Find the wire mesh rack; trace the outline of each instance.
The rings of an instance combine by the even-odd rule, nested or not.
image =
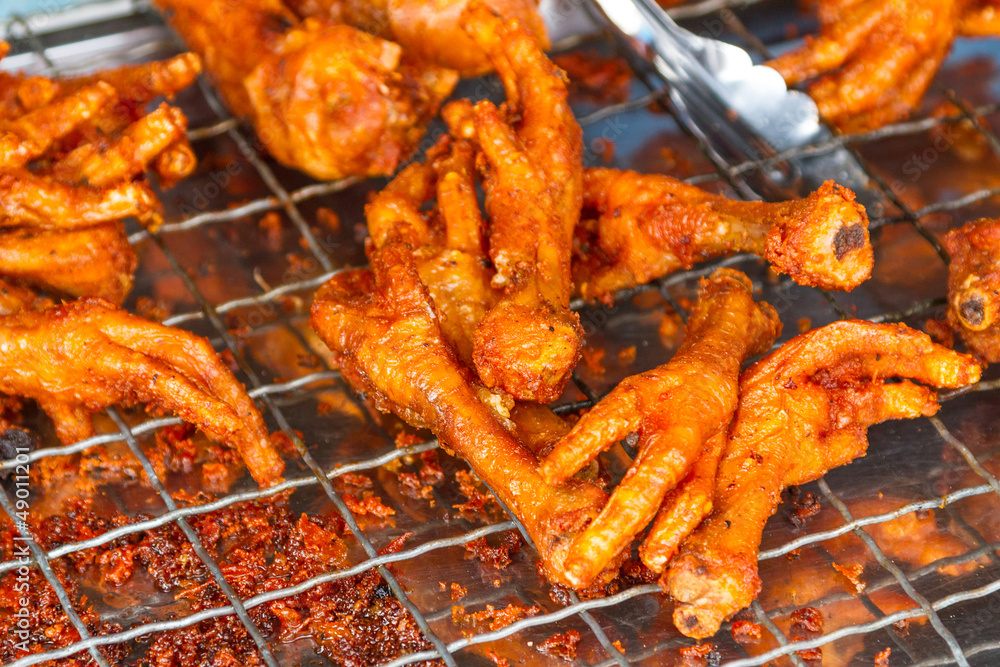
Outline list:
[[[233,359],[252,395],[265,409],[267,421],[292,443],[286,482],[261,491],[245,475],[218,497],[184,494],[188,478],[165,474],[144,443],[176,420],[108,410],[102,434],[70,446],[44,446],[0,462],[0,473],[7,476],[0,502],[25,539],[0,562],[0,577],[33,567],[48,581],[78,638],[11,662],[20,667],[73,657],[107,666],[106,646],[140,647],[151,636],[233,616],[249,634],[264,665],[304,664],[321,658],[294,654],[254,624],[255,608],[373,569],[418,625],[429,647],[385,663],[394,667],[438,659],[447,665],[546,662],[551,659],[530,648],[556,632],[578,631],[582,637],[575,663],[594,665],[668,664],[674,660],[747,667],[769,663],[815,664],[821,648],[826,664],[863,664],[890,646],[893,665],[994,664],[1000,657],[1000,481],[1000,434],[996,430],[997,379],[947,394],[941,416],[873,428],[869,456],[798,491],[822,504],[821,515],[807,521],[786,521],[787,505],[770,522],[760,556],[765,593],[737,618],[761,625],[769,639],[757,645],[736,641],[731,623],[701,651],[677,653],[695,644],[672,629],[669,603],[651,583],[626,587],[611,595],[582,600],[571,593],[556,602],[535,570],[529,549],[502,573],[467,561],[464,544],[522,528],[511,514],[479,523],[454,517],[444,496],[419,507],[399,494],[379,472],[439,448],[435,441],[399,440],[398,424],[374,416],[332,368],[306,322],[312,291],[339,271],[364,265],[362,204],[384,181],[315,183],[266,159],[250,130],[232,118],[204,81],[177,99],[191,120],[190,137],[203,166],[187,185],[165,193],[166,223],[154,233],[136,227],[129,236],[142,264],[129,307],[142,298],[165,302],[174,313],[162,321],[206,336]],[[870,211],[877,261],[874,279],[851,294],[831,294],[773,277],[756,258],[740,255],[677,273],[623,295],[610,308],[576,303],[593,351],[579,370],[559,412],[586,408],[623,377],[664,362],[679,341],[674,319],[683,319],[699,278],[720,265],[736,266],[750,275],[786,323],[783,341],[805,328],[848,317],[919,324],[942,313],[947,260],[937,240],[943,229],[1000,209],[1000,74],[1000,44],[959,42],[916,119],[752,162],[728,165],[680,127],[659,82],[637,67],[627,98],[610,104],[577,96],[574,105],[584,131],[589,163],[673,173],[710,190],[739,195],[746,175],[792,157],[846,147],[856,155],[883,201]],[[304,510],[333,507],[356,542],[353,565],[242,599],[191,525],[198,517],[291,491]],[[129,622],[120,605],[104,604],[102,614],[117,621],[112,632],[88,627],[53,562],[167,525],[182,531],[227,602],[189,614],[149,597]],[[143,2],[119,0],[79,10],[10,18],[1,29],[13,48],[3,67],[47,74],[63,74],[168,55],[184,48]],[[138,518],[91,537],[44,550],[28,536],[12,482],[25,466],[42,465],[104,447],[129,457],[146,490],[111,496],[116,510]],[[677,8],[676,16],[697,31],[741,43],[760,59],[789,46],[789,28],[803,21],[786,2],[709,0]],[[538,612],[496,629],[456,629],[445,581],[470,591],[462,605],[536,604]],[[359,471],[373,475],[397,510],[388,525],[354,514],[336,486]],[[594,26],[556,41],[555,54],[594,49],[612,55],[621,49],[611,36]],[[457,94],[480,97],[502,94],[495,81],[488,78],[463,83]],[[803,632],[796,612],[806,606],[821,610],[826,624]],[[578,2],[550,6],[553,19],[580,22]],[[256,219],[276,215],[281,228],[264,243]],[[838,586],[814,586],[818,569],[843,577]],[[854,575],[838,561],[846,551],[862,555]],[[384,548],[404,531],[413,534],[401,551]],[[320,225],[325,208],[337,212],[341,225]]]

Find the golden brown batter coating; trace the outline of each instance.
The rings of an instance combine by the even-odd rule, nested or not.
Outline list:
[[[203,56],[207,68],[233,112],[254,122],[261,142],[277,160],[321,179],[390,174],[410,155],[443,99],[449,95],[458,77],[454,72],[436,67],[418,67],[405,60],[400,46],[347,26],[313,18],[301,22],[277,0],[156,0],[172,24],[192,48]]]
[[[632,433],[638,434],[639,455],[600,514],[573,542],[565,562],[566,575],[577,587],[584,587],[653,520],[667,493],[680,485],[714,437],[726,431],[737,403],[737,385],[741,363],[748,357],[768,350],[780,331],[780,321],[772,306],[753,302],[751,280],[737,271],[720,269],[701,282],[698,301],[689,320],[684,342],[670,363],[626,379],[581,418],[566,437],[559,441],[542,463],[541,474],[550,482],[566,481],[600,453]],[[655,562],[655,571],[662,571],[665,560]]]
[[[394,412],[413,426],[431,429],[443,445],[468,461],[481,479],[490,486],[523,522],[540,552],[545,575],[554,582],[572,584],[563,574],[564,553],[572,535],[592,520],[608,496],[600,489],[576,478],[555,486],[545,482],[539,473],[537,458],[512,437],[481,399],[471,373],[462,366],[443,337],[435,308],[419,277],[410,246],[391,239],[371,254],[372,270],[342,272],[321,288],[313,305],[311,324],[338,358],[341,370],[354,388],[365,393],[381,411]],[[616,563],[604,574],[611,577]]]
[[[1000,26],[994,5],[973,0],[817,0],[821,34],[809,38],[801,48],[778,57],[767,64],[778,70],[789,84],[816,78],[808,90],[818,104],[821,115],[844,132],[869,130],[907,117],[919,104],[957,35],[996,34]]]
[[[483,6],[473,6],[466,15],[466,30],[492,60],[504,83],[507,99],[503,112],[487,100],[476,103],[473,112],[491,229],[488,247],[496,272],[491,283],[505,294],[480,323],[475,342],[475,363],[479,376],[488,387],[499,387],[522,401],[551,402],[560,395],[580,355],[583,333],[578,316],[568,309],[572,288],[570,261],[573,230],[579,218],[582,186],[582,132],[567,103],[567,92],[563,74],[546,58],[534,36],[514,21],[505,22]]]
[[[713,512],[684,543],[661,582],[676,601],[674,622],[683,634],[701,639],[715,634],[722,622],[750,603],[760,591],[756,557],[765,523],[777,508],[783,488],[808,482],[866,453],[868,426],[890,419],[911,418],[934,414],[939,407],[933,387],[961,387],[979,380],[981,368],[972,358],[934,344],[926,335],[899,324],[877,324],[861,321],[841,321],[796,337],[743,373],[740,379],[740,399],[717,475]],[[903,378],[899,383],[886,383],[887,378]]]
[[[26,227],[0,232],[0,276],[12,282],[41,290],[55,296],[96,296],[120,306],[131,288],[137,260],[121,224],[113,222],[76,230],[39,230]]]
[[[983,361],[990,363],[1000,362],[1000,219],[981,219],[951,231],[944,237],[943,244],[951,258],[949,269],[948,322],[962,337],[971,352]]]
[[[586,221],[579,226],[573,269],[578,292],[584,297],[610,302],[616,290],[646,283],[653,279],[713,257],[743,251],[761,254],[779,271],[789,274],[797,283],[829,289],[851,290],[870,276],[874,253],[868,236],[868,216],[851,191],[829,182],[802,200],[771,203],[735,200],[709,193],[668,176],[597,168],[584,171],[584,210],[596,212],[596,220]]]
[[[284,465],[273,446],[263,421],[253,402],[206,340],[179,329],[160,325],[129,314],[98,298],[87,298],[41,311],[28,311],[0,318],[0,393],[34,399],[55,422],[58,436],[67,444],[94,434],[89,412],[114,405],[146,404],[152,409],[173,414],[194,425],[215,441],[236,448],[256,481],[265,486],[280,480]]]

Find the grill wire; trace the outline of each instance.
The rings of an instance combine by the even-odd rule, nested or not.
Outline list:
[[[227,136],[269,189],[269,195],[237,206],[170,219],[155,233],[139,230],[128,237],[133,244],[153,243],[199,307],[164,319],[166,325],[208,326],[213,341],[229,351],[247,378],[249,391],[294,445],[310,475],[290,479],[270,489],[241,491],[197,505],[177,505],[136,439],[179,421],[172,418],[147,419],[131,428],[115,410],[107,411],[119,432],[98,435],[73,445],[39,448],[28,454],[28,463],[113,443],[124,443],[143,468],[166,511],[160,515],[110,530],[93,538],[59,546],[46,553],[30,539],[31,558],[0,562],[0,576],[28,564],[37,567],[49,582],[82,639],[66,647],[20,658],[10,667],[24,667],[86,651],[102,667],[109,664],[98,649],[234,613],[246,627],[267,666],[279,665],[272,646],[251,621],[246,610],[300,593],[318,585],[375,568],[420,627],[434,649],[399,657],[386,665],[398,667],[436,658],[450,666],[463,663],[463,649],[508,637],[523,630],[574,618],[587,625],[606,656],[588,664],[626,666],[693,642],[679,636],[631,651],[612,641],[594,612],[659,594],[657,585],[634,586],[609,597],[582,601],[573,595],[569,606],[520,620],[506,627],[445,642],[430,627],[447,613],[426,614],[413,602],[388,566],[490,535],[524,527],[513,517],[450,537],[430,540],[400,552],[380,555],[332,485],[337,476],[369,470],[437,448],[435,440],[398,448],[383,430],[389,452],[326,470],[318,463],[282,410],[281,398],[315,387],[342,386],[339,374],[328,367],[285,382],[265,382],[249,361],[222,318],[243,308],[273,305],[295,293],[310,292],[344,268],[315,236],[298,205],[345,190],[357,182],[353,179],[286,189],[281,177],[263,160],[247,130],[230,117],[215,92],[202,82],[200,92],[218,120],[188,131],[193,143]],[[1000,483],[938,417],[928,421],[944,443],[953,448],[981,483],[914,501],[888,512],[856,518],[824,478],[816,484],[824,500],[843,516],[842,526],[807,534],[760,552],[762,563],[851,532],[865,544],[882,571],[859,597],[875,618],[867,623],[845,626],[813,638],[791,640],[771,620],[777,610],[766,611],[756,601],[750,609],[755,620],[775,636],[779,645],[774,650],[725,662],[732,667],[752,667],[783,657],[800,666],[806,664],[796,653],[854,635],[882,634],[881,640],[913,660],[912,641],[893,627],[900,620],[926,618],[947,649],[942,656],[924,659],[916,664],[970,664],[970,660],[998,651],[1000,640],[988,636],[973,644],[960,643],[941,618],[956,606],[1000,593],[1000,579],[934,599],[927,599],[913,584],[941,567],[995,557],[998,544],[981,541],[973,550],[904,573],[863,529],[919,510],[949,510],[957,501],[977,496],[1000,495]],[[344,570],[328,572],[289,587],[240,600],[224,578],[222,571],[199,541],[187,518],[294,489],[317,486],[340,514],[368,558]],[[230,604],[183,616],[141,624],[113,634],[93,636],[84,626],[49,563],[54,559],[174,522],[189,539]],[[163,241],[168,235],[271,211],[284,212],[319,265],[317,274],[271,286],[259,294],[213,304],[190,275],[191,268]],[[872,229],[907,223],[928,240],[946,264],[948,258],[921,220],[930,214],[954,212],[1000,195],[1000,188],[984,188],[947,201],[911,208],[868,163],[857,147],[892,137],[912,136],[942,126],[969,122],[1000,157],[1000,141],[983,119],[1000,109],[1000,104],[972,105],[950,91],[943,92],[958,112],[890,125],[870,132],[838,136],[822,144],[796,149],[762,160],[730,165],[717,159],[704,145],[699,148],[714,166],[714,172],[686,178],[689,183],[727,182],[736,192],[744,191],[741,177],[754,170],[770,168],[795,155],[814,155],[845,146],[854,153],[891,212],[870,211]],[[767,47],[747,28],[736,11],[757,3],[752,0],[708,0],[674,10],[678,18],[717,20],[763,58],[769,55]],[[744,254],[673,274],[618,297],[618,304],[641,291],[656,290],[683,319],[686,311],[671,288],[691,284],[718,266],[748,261]],[[673,116],[661,84],[636,71],[647,92],[622,103],[606,106],[579,118],[585,130],[620,115],[656,103]],[[47,75],[59,74],[29,16],[10,18],[4,28],[15,53],[33,52],[44,62]],[[886,615],[873,604],[867,594],[894,585],[902,589],[918,606]],[[873,321],[897,321],[931,312],[944,301],[934,297],[900,311],[872,316]],[[606,34],[556,44],[557,53],[596,43],[621,51],[616,40]],[[565,412],[590,406],[600,394],[577,373],[573,381],[587,399],[556,409]],[[133,3],[130,18],[155,27],[161,24],[159,17],[141,2]],[[997,379],[942,395],[942,401],[975,392],[997,391]],[[834,296],[818,290],[837,319],[851,316]],[[847,592],[835,592],[811,604],[818,607],[851,598]],[[0,504],[16,524],[15,509],[5,488]],[[22,460],[0,460],[0,473],[13,470]],[[365,405],[353,398],[364,415]]]

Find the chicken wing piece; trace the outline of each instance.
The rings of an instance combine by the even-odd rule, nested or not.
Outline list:
[[[157,0],[156,4],[168,14],[169,20],[193,49],[203,55],[206,66],[233,112],[254,122],[261,142],[276,159],[320,179],[390,174],[410,155],[443,99],[449,95],[458,77],[453,71],[432,67],[418,67],[403,58],[401,46],[349,27],[311,18],[301,22],[277,0]]]
[[[300,16],[315,16],[349,24],[362,30],[399,43],[409,56],[421,62],[456,70],[463,76],[478,76],[491,70],[493,66],[481,47],[461,28],[462,15],[474,0],[376,0],[372,2],[361,0],[294,0],[288,3]],[[544,49],[549,47],[544,23],[537,9],[537,0],[477,0],[503,18],[517,20],[534,34]]]
[[[537,459],[511,436],[479,397],[480,393],[469,371],[461,365],[443,337],[437,313],[419,277],[411,248],[407,244],[390,239],[371,254],[372,270],[342,272],[321,288],[312,307],[312,326],[337,357],[341,370],[354,388],[365,393],[381,411],[394,412],[413,426],[429,428],[446,448],[463,457],[523,522],[541,554],[544,573],[554,582],[571,584],[562,573],[565,550],[574,533],[591,521],[608,496],[590,483],[575,479],[556,485],[546,483],[539,473]],[[613,577],[614,565],[604,575]]]
[[[949,323],[962,337],[969,349],[980,359],[989,363],[1000,362],[1000,220],[982,219],[951,231],[944,237],[943,244],[951,258],[949,269],[949,305],[947,315]]]
[[[116,96],[114,89],[102,81],[86,86],[67,96],[17,117],[0,119],[0,170],[19,168],[45,154],[55,141],[63,137],[79,125],[93,116]]]
[[[734,200],[707,192],[664,175],[645,175],[630,171],[595,168],[584,172],[584,220],[578,228],[573,268],[577,291],[586,298],[610,302],[616,290],[638,285],[713,257],[747,250],[764,256],[776,269],[791,276],[797,283],[838,290],[851,290],[870,276],[874,260],[868,232],[868,216],[851,191],[829,182],[802,200],[772,203]],[[596,219],[587,220],[588,214],[596,214]]]
[[[160,203],[147,184],[140,182],[127,182],[101,187],[71,185],[24,169],[14,169],[0,173],[0,228],[19,226],[56,229],[73,229],[135,217],[144,222],[157,220]]]
[[[149,164],[165,152],[180,145],[186,145],[187,119],[180,109],[162,103],[159,108],[129,125],[118,135],[107,141],[83,144],[53,164],[51,175],[58,180],[76,183],[87,183],[96,187],[104,187],[131,180],[145,172]],[[184,168],[168,170],[170,178],[177,180],[187,175],[194,167],[194,162],[186,162]]]
[[[578,316],[568,309],[572,289],[570,262],[573,229],[580,215],[582,180],[582,141],[580,128],[566,102],[566,82],[558,69],[547,59],[530,33],[514,21],[506,23],[480,4],[466,12],[465,30],[490,57],[503,80],[508,99],[502,112],[488,100],[477,103],[473,111],[491,231],[489,241],[490,253],[496,272],[491,282],[505,293],[478,326],[475,344],[475,364],[480,377],[488,387],[499,387],[519,399],[547,403],[559,396],[580,356],[583,335]]]
[[[841,321],[796,337],[745,371],[740,379],[740,398],[716,479],[712,513],[685,542],[660,582],[676,601],[674,620],[681,633],[698,639],[714,635],[723,621],[751,603],[761,589],[756,560],[764,525],[777,508],[783,488],[808,482],[866,453],[868,426],[887,420],[933,415],[939,407],[933,387],[960,387],[977,381],[982,368],[971,358],[934,344],[926,335],[900,324],[877,324],[861,321]],[[886,383],[888,378],[903,378],[899,383]]]
[[[809,88],[823,117],[844,132],[872,129],[908,116],[919,104],[948,51],[961,25],[969,0],[863,0],[845,3],[838,0],[819,0],[820,36],[808,38],[804,46],[768,62],[791,84],[821,76]]]
[[[107,223],[79,230],[36,230],[24,228],[0,232],[0,275],[13,282],[60,296],[95,296],[120,305],[130,290],[137,263],[136,257],[120,223]]]
[[[737,385],[741,363],[750,356],[768,350],[781,329],[777,313],[768,305],[753,302],[752,284],[744,274],[723,268],[701,282],[698,301],[687,324],[686,339],[670,363],[626,379],[579,420],[570,433],[558,442],[541,464],[541,473],[548,482],[566,481],[600,453],[632,433],[638,434],[639,455],[598,517],[573,541],[566,560],[566,576],[578,587],[586,586],[655,516],[667,493],[678,486],[705,452],[708,442],[728,427],[737,403]]]
[[[117,404],[131,405],[143,403],[154,409],[173,414],[201,429],[209,438],[237,449],[255,480],[263,486],[280,480],[284,465],[271,443],[266,427],[254,403],[206,340],[179,329],[168,327],[128,314],[102,299],[86,298],[42,311],[28,311],[0,318],[0,393],[34,399],[55,422],[57,434],[66,444],[94,434],[89,412]]]

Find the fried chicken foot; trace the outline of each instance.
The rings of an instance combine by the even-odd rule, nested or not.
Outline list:
[[[192,84],[202,69],[201,59],[195,53],[184,53],[164,60],[123,66],[86,75],[57,81],[60,94],[72,93],[84,87],[94,85],[100,82],[111,86],[117,92],[117,103],[108,106],[88,125],[95,135],[87,138],[92,142],[103,136],[115,134],[141,117],[146,106],[157,97],[171,97]]]
[[[121,225],[117,223],[108,223],[79,230],[35,230],[23,228],[0,233],[0,276],[16,283],[66,296],[96,296],[119,306],[131,288],[137,260]]]
[[[115,96],[114,88],[104,83],[99,82],[82,88],[70,95],[24,114],[13,120],[0,120],[0,171],[21,167],[45,154],[55,141],[63,137],[79,125],[93,116]]]
[[[542,476],[551,483],[566,481],[600,453],[632,433],[639,435],[639,455],[600,514],[570,545],[566,561],[566,576],[578,587],[586,586],[655,516],[667,493],[679,485],[708,447],[707,443],[727,428],[737,403],[737,384],[741,363],[748,357],[768,349],[780,331],[779,318],[771,306],[753,302],[751,281],[739,272],[721,268],[700,284],[699,298],[687,326],[686,339],[670,363],[626,379],[579,420],[567,436],[559,441],[541,465]],[[664,563],[657,561],[655,570],[662,571]]]
[[[989,25],[984,19],[989,13],[973,12],[967,27],[962,26],[970,0],[865,0],[844,3],[838,0],[819,0],[820,36],[807,38],[804,46],[768,62],[791,84],[821,76],[811,84],[809,92],[816,101],[822,116],[844,132],[872,129],[906,117],[920,102],[960,30],[973,34]]]
[[[713,257],[743,251],[761,254],[778,270],[791,276],[797,283],[829,289],[851,290],[870,276],[873,263],[873,251],[869,240],[867,215],[851,191],[829,182],[802,200],[772,203],[734,200],[710,193],[667,176],[597,168],[584,172],[584,208],[597,213],[596,221],[580,223],[573,268],[577,291],[586,298],[609,302],[618,289],[644,284],[659,277]]]
[[[949,324],[960,333],[968,348],[981,360],[991,363],[1000,362],[1000,220],[985,219],[968,223],[959,229],[950,231],[942,241],[951,258],[949,269],[949,305],[947,315]]]
[[[461,27],[461,17],[473,0],[290,0],[287,4],[301,17],[314,17],[325,18],[337,23],[344,23],[400,44],[408,55],[422,62],[456,70],[464,77],[478,76],[492,70],[492,64],[484,52]],[[549,46],[544,23],[537,9],[537,0],[480,0],[491,10],[505,19],[514,19],[531,31],[545,50]]]
[[[187,119],[179,109],[162,103],[158,109],[144,116],[127,127],[107,145],[89,143],[79,147],[54,164],[51,171],[53,177],[62,181],[84,183],[97,187],[104,187],[132,179],[146,171],[148,165],[167,150],[186,143]],[[188,161],[183,169],[169,169],[169,178],[175,181],[186,176],[195,165]]]
[[[544,403],[554,401],[561,393],[581,353],[583,333],[578,316],[568,309],[572,288],[570,261],[573,229],[580,216],[582,181],[582,133],[568,105],[565,81],[559,70],[545,56],[535,38],[515,22],[506,23],[481,5],[471,7],[465,18],[465,30],[489,56],[503,80],[508,100],[503,113],[489,101],[477,102],[473,111],[486,193],[486,207],[491,221],[490,252],[496,272],[491,283],[505,294],[479,324],[475,342],[475,363],[479,375],[488,387],[500,387],[517,399]]]
[[[157,410],[173,414],[198,427],[214,441],[235,447],[258,484],[269,485],[280,480],[284,465],[271,443],[264,422],[251,399],[206,340],[182,330],[163,326],[129,314],[100,299],[88,298],[41,311],[27,311],[0,319],[0,393],[34,399],[55,422],[58,436],[67,444],[94,434],[89,412],[118,404],[130,405],[144,403]]]
[[[538,471],[537,459],[511,436],[480,398],[469,372],[460,364],[442,334],[437,313],[419,277],[410,246],[391,239],[371,254],[372,271],[352,271],[339,274],[321,288],[313,305],[311,324],[337,357],[342,371],[355,389],[366,393],[380,410],[395,413],[414,426],[429,428],[445,446],[469,462],[476,472],[520,518],[538,548],[546,576],[554,582],[571,584],[562,573],[565,550],[574,533],[591,521],[608,496],[600,489],[576,478],[555,486],[545,482]]]
[[[405,60],[400,46],[350,27],[310,18],[302,22],[276,0],[157,0],[156,5],[166,12],[171,23],[194,50],[203,55],[207,68],[233,112],[253,121],[262,143],[277,160],[320,179],[390,174],[410,155],[443,99],[449,95],[458,78],[453,71],[432,67],[417,67]]]
[[[865,454],[867,427],[882,421],[933,415],[939,407],[933,387],[957,388],[979,380],[981,368],[972,358],[933,344],[928,336],[902,325],[841,321],[796,337],[743,373],[740,379],[740,400],[716,479],[713,512],[684,543],[661,582],[676,602],[674,622],[683,635],[700,638],[713,635],[723,621],[751,603],[761,588],[756,559],[765,523],[777,508],[783,488],[812,481],[832,469]],[[905,378],[898,383],[886,383],[886,378]]]
[[[0,228],[16,226],[28,226],[37,228],[72,229],[120,220],[133,216],[144,222],[157,219],[160,202],[145,183],[128,181],[111,184],[105,187],[92,187],[84,185],[72,185],[21,169],[15,169],[0,174]],[[94,158],[100,163],[104,159],[99,155]]]

